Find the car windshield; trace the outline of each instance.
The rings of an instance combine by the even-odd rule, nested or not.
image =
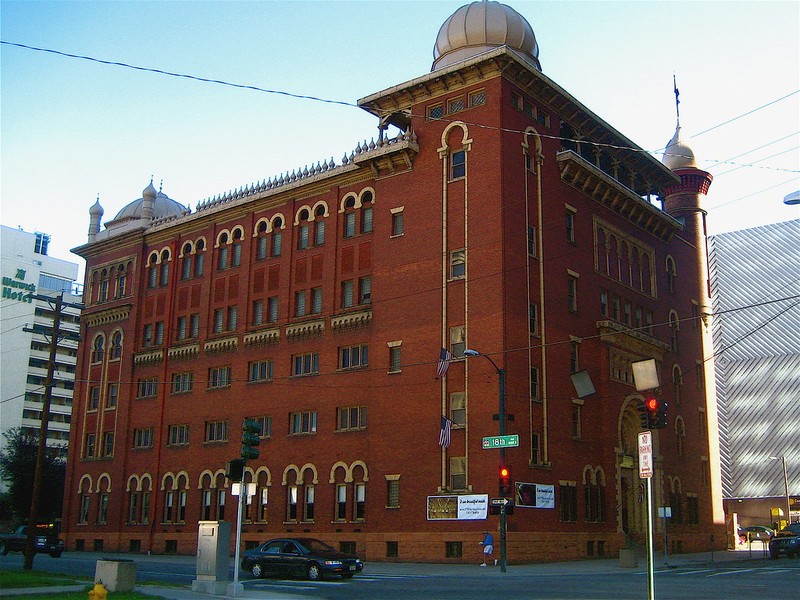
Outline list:
[[[301,546],[308,550],[309,553],[315,554],[320,553],[335,552],[335,549],[328,545],[318,540],[314,539],[303,539],[297,541]]]

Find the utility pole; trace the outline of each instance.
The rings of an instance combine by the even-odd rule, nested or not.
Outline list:
[[[24,570],[32,570],[35,553],[36,527],[38,522],[39,500],[41,493],[41,484],[44,466],[48,428],[53,387],[55,383],[55,373],[58,343],[62,335],[60,330],[61,326],[62,313],[65,306],[77,308],[83,308],[81,304],[65,303],[63,299],[63,290],[54,299],[50,296],[38,295],[32,296],[36,300],[50,302],[54,300],[54,315],[52,328],[50,332],[49,355],[40,425],[36,460],[33,481],[31,503],[28,521],[24,566]],[[41,329],[24,327],[24,331],[35,333],[43,333]]]

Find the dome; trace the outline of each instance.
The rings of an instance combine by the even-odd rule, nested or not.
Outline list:
[[[153,219],[159,219],[164,217],[177,216],[181,216],[187,213],[188,209],[159,190],[157,193],[152,183],[142,192],[144,196],[130,203],[117,213],[114,222],[123,219],[137,219],[143,217],[143,206],[146,198],[152,200],[154,195]]]
[[[694,152],[690,146],[681,140],[680,131],[680,125],[678,125],[674,135],[668,144],[664,152],[662,163],[672,171],[683,168],[697,168]]]
[[[99,195],[94,205],[90,207],[89,212],[90,216],[102,217],[104,213],[104,209],[102,207],[99,202]]]
[[[538,48],[532,28],[525,18],[510,7],[495,1],[482,0],[460,7],[446,20],[439,30],[433,52],[434,60],[431,71],[446,67],[497,47],[507,46],[523,54],[533,62],[537,69],[541,70],[538,58]]]

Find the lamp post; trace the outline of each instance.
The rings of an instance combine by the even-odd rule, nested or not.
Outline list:
[[[770,456],[769,459],[772,460],[781,460],[782,462],[784,483],[786,500],[786,505],[787,511],[786,513],[787,525],[791,524],[791,505],[788,482],[787,468],[786,463],[786,459],[785,455],[779,456]]]
[[[498,367],[491,357],[476,350],[468,348],[464,350],[464,357],[472,357],[481,356],[487,359],[492,365],[498,374],[499,386],[499,435],[503,437],[506,433],[505,381],[505,370]],[[500,520],[500,543],[501,555],[500,562],[501,572],[507,573],[507,545],[506,541],[507,523],[506,504],[501,505]],[[505,447],[500,447],[500,468],[506,467],[506,452]]]

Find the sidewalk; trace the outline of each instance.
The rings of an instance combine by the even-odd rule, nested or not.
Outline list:
[[[647,569],[646,557],[639,554],[637,567],[623,567],[618,558],[598,559],[551,563],[541,563],[518,565],[508,565],[506,573],[502,573],[499,568],[480,569],[477,565],[410,563],[368,563],[363,576],[389,576],[418,575],[456,577],[480,571],[481,575],[501,578],[556,574],[594,574],[632,572],[641,572]],[[654,556],[654,570],[697,568],[706,568],[728,563],[743,561],[765,562],[770,556],[755,545],[751,549],[741,548],[736,550],[665,556],[656,552]],[[234,597],[223,595],[213,595],[192,591],[190,586],[171,587],[149,584],[136,586],[135,590],[141,593],[160,597],[170,600],[194,600],[198,599],[213,600]],[[16,589],[0,590],[0,597],[16,597],[23,600],[26,594],[47,594],[55,598],[64,593],[86,590],[87,584],[81,585],[27,589]],[[234,598],[240,599],[259,600],[285,598],[285,593],[249,588],[247,582],[251,580],[246,573],[240,581],[244,582],[244,594]]]

